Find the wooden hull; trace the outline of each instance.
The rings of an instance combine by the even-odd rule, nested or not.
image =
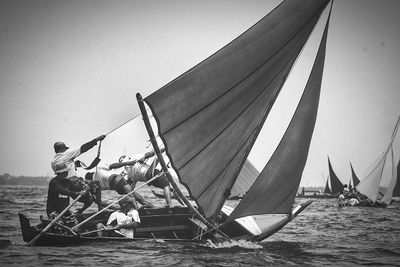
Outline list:
[[[326,194],[325,195],[319,194],[321,195],[315,194],[317,195],[299,195],[295,197],[300,198],[305,198],[320,199],[320,198],[327,199],[338,198],[338,194],[332,194],[334,195]]]
[[[198,242],[202,240],[213,239],[213,240],[220,239],[221,235],[216,231],[207,231],[205,225],[198,221],[195,217],[193,212],[188,207],[178,207],[174,208],[158,208],[140,209],[139,212],[141,220],[140,226],[135,229],[135,235],[134,239],[122,237],[99,237],[95,231],[97,222],[105,224],[111,212],[105,212],[98,215],[82,227],[81,231],[77,234],[66,227],[64,233],[56,232],[51,229],[40,237],[35,244],[37,246],[65,246],[81,244],[89,242],[105,242],[114,241],[129,242],[143,240],[156,240],[161,239],[165,241],[178,242]],[[257,241],[261,241],[275,233],[281,229],[309,205],[313,201],[309,201],[294,208],[292,213],[284,220],[270,227],[264,227],[260,234],[254,234],[246,223],[235,220],[225,224],[224,221],[228,215],[222,213],[219,230],[232,239],[245,239]],[[23,239],[27,243],[37,236],[51,221],[42,219],[40,224],[32,226],[29,219],[21,213],[19,215]],[[81,222],[93,214],[76,215],[77,220]]]
[[[193,214],[189,208],[183,207],[177,208],[168,208],[144,209],[140,210],[141,225],[135,231],[135,239],[130,239],[123,237],[98,237],[96,232],[90,233],[86,235],[85,233],[96,230],[96,224],[101,223],[105,224],[110,213],[104,213],[97,216],[89,223],[85,224],[79,235],[73,235],[67,231],[67,235],[49,232],[45,233],[37,240],[36,245],[41,246],[61,246],[77,244],[96,241],[100,242],[113,241],[123,241],[127,242],[136,240],[153,239],[174,240],[178,241],[189,240],[191,241],[197,237],[200,227],[191,221]],[[31,240],[50,222],[44,219],[39,225],[31,226],[28,218],[22,214],[19,214],[23,238],[26,243]],[[93,214],[84,214],[76,217],[78,221],[82,221],[86,218]],[[201,236],[201,239],[213,237],[212,233]]]

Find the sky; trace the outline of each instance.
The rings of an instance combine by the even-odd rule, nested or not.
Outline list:
[[[102,162],[109,163],[116,161],[119,155],[141,153],[147,150],[149,145],[135,96],[138,91],[145,97],[197,64],[227,44],[271,11],[280,1],[251,0],[209,1],[181,0],[119,1],[0,0],[0,152],[0,174],[35,176],[53,176],[49,161],[54,157],[53,143],[61,140],[71,147],[77,147],[101,134],[108,134],[102,145]],[[350,178],[350,161],[359,177],[386,148],[400,112],[400,30],[400,2],[395,0],[335,0],[331,17],[319,111],[307,162],[301,182],[302,186],[323,186],[328,173],[328,154],[336,174],[345,184]],[[296,107],[313,61],[327,15],[326,11],[291,74],[267,121],[268,129],[262,132],[248,158],[260,171],[278,143]],[[89,164],[96,152],[96,147],[81,157]],[[400,142],[395,143],[395,158],[400,158]]]

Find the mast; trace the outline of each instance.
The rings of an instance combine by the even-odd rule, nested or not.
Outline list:
[[[170,173],[162,155],[161,156],[161,151],[158,145],[152,128],[149,119],[142,97],[138,92],[136,96],[139,105],[143,120],[155,153],[159,161],[163,171],[165,173],[166,177],[171,185],[179,196],[183,201],[195,214],[199,220],[203,223],[210,229],[214,228],[213,227],[210,222],[209,222],[201,215],[197,209],[195,209],[184,195],[178,186],[175,182]]]

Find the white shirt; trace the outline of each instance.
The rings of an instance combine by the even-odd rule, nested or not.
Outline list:
[[[114,174],[118,174],[117,175],[121,173],[121,170],[119,169],[114,169],[110,170],[109,167],[108,163],[107,165],[101,166],[97,166],[96,170],[94,174],[93,180],[99,182],[102,190],[111,190],[109,183],[109,177]]]
[[[63,171],[68,171],[68,175],[67,178],[72,178],[70,177],[76,176],[76,172],[74,160],[77,156],[81,155],[80,147],[76,149],[70,148],[63,152],[61,152],[56,154],[51,162],[51,166],[55,173],[59,173]]]
[[[133,165],[129,166],[126,166],[127,180],[131,183],[139,181],[144,182],[146,182],[146,174],[148,170],[148,166],[138,162]]]
[[[137,162],[133,165],[131,165],[125,166],[126,172],[126,178],[130,184],[137,184],[135,183],[139,181],[142,182],[146,182],[147,181],[146,174],[152,161],[156,159],[153,157],[146,160],[146,164],[143,164],[143,162]],[[130,157],[129,161],[133,161],[135,160],[137,161],[144,158],[145,154],[138,154],[131,158]]]
[[[140,218],[137,210],[133,209],[132,209],[126,214],[119,210],[112,213],[109,218],[106,225],[110,225],[114,220],[117,220],[117,225],[126,224],[130,223],[134,221],[138,223],[140,223]],[[116,232],[123,235],[128,238],[132,238],[134,237],[134,233],[133,229],[127,229],[123,228],[119,230],[115,230],[115,233]]]

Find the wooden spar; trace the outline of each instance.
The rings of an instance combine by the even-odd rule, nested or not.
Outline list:
[[[174,180],[169,172],[163,157],[158,146],[153,130],[151,126],[149,118],[141,95],[138,92],[136,96],[142,114],[144,123],[154,150],[160,163],[164,173],[165,173],[166,177],[178,195],[189,208],[193,211],[200,221],[204,223],[211,230],[213,227],[199,212],[197,209],[195,209],[184,195]],[[224,234],[225,238],[227,236]]]

